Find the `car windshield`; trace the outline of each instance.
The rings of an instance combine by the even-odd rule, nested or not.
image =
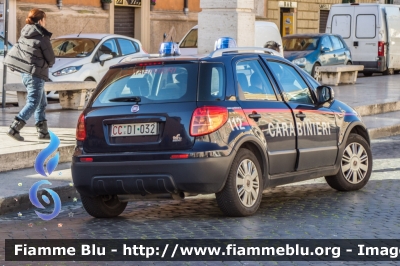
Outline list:
[[[291,38],[284,38],[283,41],[283,46],[284,51],[299,51],[312,50],[316,50],[318,46],[320,37],[293,37]]]
[[[76,38],[70,38],[66,39],[55,39],[51,40],[53,50],[56,57],[67,58],[86,57],[90,55],[93,51],[96,46],[100,41],[99,39]]]
[[[198,64],[194,63],[151,65],[155,63],[140,63],[135,66],[129,67],[110,69],[99,85],[97,92],[93,97],[95,100],[92,107],[105,106],[131,104],[130,102],[151,103],[174,102],[181,102],[194,101],[196,97],[197,84]]]
[[[180,48],[197,48],[198,34],[198,30],[196,29],[192,29],[189,33],[181,43]]]

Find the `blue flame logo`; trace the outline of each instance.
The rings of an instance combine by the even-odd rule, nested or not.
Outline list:
[[[44,214],[37,211],[34,212],[42,219],[47,221],[57,217],[61,210],[61,201],[59,196],[57,193],[50,189],[44,188],[44,190],[45,190],[50,194],[54,201],[54,209],[52,213],[50,214]],[[29,191],[29,196],[30,200],[34,206],[38,208],[45,209],[45,208],[39,201],[37,197],[37,193],[40,186],[44,184],[48,184],[51,185],[51,183],[47,180],[42,180],[37,182],[33,185]],[[42,195],[42,199],[43,199],[45,203],[50,204],[50,201],[48,197],[44,195]]]
[[[45,177],[51,174],[57,166],[59,161],[59,153],[58,151],[54,157],[49,159],[46,166],[47,174],[44,168],[45,161],[52,153],[56,151],[60,144],[60,140],[53,132],[49,131],[50,137],[50,142],[48,146],[39,153],[35,161],[34,167],[37,173]],[[47,221],[57,217],[61,210],[61,201],[59,195],[51,189],[43,188],[52,196],[54,203],[54,211],[50,214],[45,214],[35,211],[36,214],[42,219]],[[46,209],[39,201],[37,194],[40,186],[45,184],[52,185],[48,180],[41,180],[32,185],[31,189],[29,191],[29,197],[32,204],[36,207],[42,209]],[[50,204],[50,200],[46,195],[42,195],[42,199],[46,204]]]
[[[53,132],[49,131],[50,137],[50,141],[49,145],[38,154],[34,165],[36,172],[41,175],[47,177],[47,175],[44,169],[44,164],[46,159],[55,151],[56,151],[60,144],[60,140],[59,139]],[[57,153],[53,158],[49,159],[48,164],[47,162],[46,168],[49,176],[52,173],[58,164],[59,160],[59,152],[57,152]]]

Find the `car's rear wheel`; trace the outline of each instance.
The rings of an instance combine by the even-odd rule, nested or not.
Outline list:
[[[127,202],[120,202],[116,195],[102,196],[90,197],[82,195],[81,194],[81,198],[83,206],[87,212],[87,213],[96,218],[110,218],[115,217],[121,214],[125,209],[127,205]]]
[[[358,134],[351,133],[346,143],[346,146],[341,157],[341,164],[339,172],[333,176],[329,176],[325,177],[328,184],[333,188],[340,191],[349,191],[358,190],[365,186],[369,179],[372,171],[372,155],[370,147],[366,140]]]
[[[349,61],[345,64],[348,65],[352,65],[352,63],[353,62]]]
[[[319,63],[315,63],[313,67],[311,72],[311,76],[314,78],[317,78],[315,77],[316,67],[321,66],[321,64]]]
[[[383,75],[393,75],[394,73],[394,69],[392,68],[387,68],[383,73]]]
[[[255,155],[249,149],[240,149],[237,154],[233,162],[226,182],[224,187],[220,192],[216,193],[217,202],[221,210],[228,216],[246,216],[254,214],[258,209],[262,198],[263,184],[261,168]]]

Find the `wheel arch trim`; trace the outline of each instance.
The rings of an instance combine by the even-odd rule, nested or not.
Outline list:
[[[346,146],[347,140],[349,136],[351,133],[355,133],[359,135],[365,139],[369,145],[371,144],[369,134],[367,129],[364,124],[360,121],[354,121],[349,124],[345,131],[344,136],[341,143],[339,145],[338,154],[336,162],[335,168],[338,172],[340,170],[341,156]]]
[[[269,160],[268,159],[267,148],[267,144],[263,144],[259,139],[252,135],[245,135],[238,140],[233,148],[236,154],[240,148],[246,148],[252,151],[259,161],[262,172],[263,182],[263,188],[264,190],[267,186],[269,182],[268,167],[269,163],[268,165]],[[232,167],[232,161],[229,169]],[[256,151],[257,153],[254,152]]]

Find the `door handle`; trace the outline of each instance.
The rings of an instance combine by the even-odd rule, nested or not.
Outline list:
[[[253,114],[249,114],[248,117],[253,119],[256,120],[260,119],[261,117],[261,115],[257,113],[251,113]]]
[[[301,113],[296,114],[296,117],[301,119],[301,120],[307,117],[306,116],[304,113],[300,112]]]

